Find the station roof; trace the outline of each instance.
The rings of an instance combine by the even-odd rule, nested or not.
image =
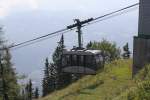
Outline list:
[[[67,54],[70,55],[68,54],[81,55],[92,55],[101,54],[102,53],[101,50],[90,50],[84,49],[82,50],[69,50],[71,51],[65,50],[64,49],[63,54]]]

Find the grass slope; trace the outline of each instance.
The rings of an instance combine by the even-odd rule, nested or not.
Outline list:
[[[131,75],[131,71],[132,61],[130,60],[117,60],[119,61],[114,61],[111,63],[106,65],[103,71],[99,71],[99,72],[97,75],[93,76],[86,76],[79,80],[75,83],[72,84],[66,88],[59,91],[56,91],[44,98],[39,99],[42,100],[111,100],[114,98],[121,98],[122,93],[124,93],[129,90],[130,87],[136,87],[136,84],[134,80],[132,80]]]
[[[139,73],[138,73],[134,79],[134,82],[137,84],[133,87],[132,87],[126,91],[122,93],[120,93],[122,94],[118,96],[113,99],[114,100],[150,100],[150,65],[145,66]]]

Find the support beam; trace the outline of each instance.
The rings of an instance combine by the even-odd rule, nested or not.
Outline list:
[[[150,64],[150,0],[140,0],[139,7],[139,21],[138,36],[134,37],[134,43],[133,58],[133,66],[132,68],[133,76],[141,69],[147,64]]]

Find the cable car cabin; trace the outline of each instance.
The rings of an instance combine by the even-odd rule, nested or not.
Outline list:
[[[99,50],[77,50],[65,51],[64,49],[62,57],[62,72],[69,73],[80,74],[95,75],[98,69],[103,68],[104,64],[103,62],[105,61],[103,61],[102,52]]]

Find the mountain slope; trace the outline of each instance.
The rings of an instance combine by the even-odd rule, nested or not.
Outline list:
[[[44,98],[39,99],[42,100],[108,100],[118,96],[122,93],[126,91],[131,87],[135,87],[136,85],[136,83],[132,79],[131,75],[131,71],[132,61],[130,60],[117,60],[119,61],[114,61],[111,63],[106,65],[103,71],[100,70],[98,74],[94,76],[86,76],[76,82],[72,84],[66,88],[59,91],[57,91]]]

